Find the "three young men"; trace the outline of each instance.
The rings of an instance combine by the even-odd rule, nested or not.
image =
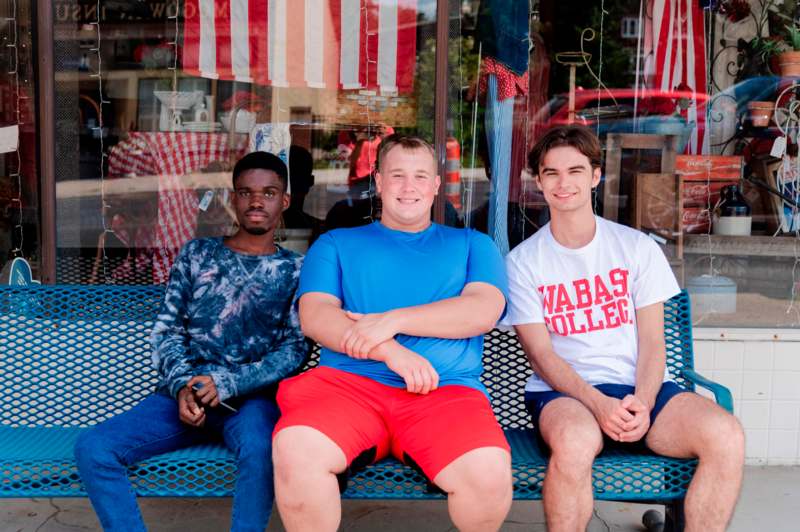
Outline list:
[[[584,530],[592,514],[591,466],[604,445],[644,445],[656,453],[673,457],[700,459],[685,500],[687,530],[723,531],[731,516],[739,492],[744,456],[743,433],[737,419],[701,395],[685,392],[670,380],[665,365],[663,302],[680,291],[661,249],[643,233],[593,215],[591,190],[599,184],[601,151],[596,135],[582,126],[564,126],[548,131],[529,154],[529,164],[549,206],[551,221],[507,255],[509,283],[508,322],[514,326],[535,372],[526,385],[525,399],[541,441],[551,454],[542,492],[549,531]]]
[[[234,530],[264,529],[272,500],[269,444],[273,425],[276,499],[287,530],[336,530],[341,518],[338,475],[391,454],[419,470],[447,494],[451,519],[460,530],[496,530],[511,505],[510,452],[480,382],[482,335],[493,327],[509,300],[507,321],[514,325],[535,371],[526,386],[526,400],[543,447],[551,455],[543,492],[548,530],[584,530],[592,514],[591,465],[604,445],[643,445],[666,456],[700,458],[685,502],[687,530],[724,530],[733,510],[742,476],[743,436],[737,420],[703,397],[682,391],[666,374],[662,303],[678,292],[678,285],[659,247],[642,233],[594,216],[590,197],[600,178],[600,145],[586,128],[567,126],[547,132],[530,154],[529,162],[551,211],[551,222],[512,251],[507,258],[508,287],[500,254],[485,234],[430,223],[430,209],[440,185],[430,145],[417,138],[391,135],[380,146],[376,184],[384,206],[381,221],[364,227],[327,232],[310,249],[299,281],[299,321],[305,333],[323,346],[320,367],[282,382],[277,398],[282,418],[271,400],[252,393],[294,372],[302,361],[304,349],[291,299],[298,273],[299,258],[271,244],[276,220],[286,205],[286,169],[264,153],[245,157],[233,172],[241,231],[228,240],[196,240],[187,245],[176,263],[154,336],[154,358],[162,378],[161,391],[131,410],[100,425],[82,438],[76,450],[82,476],[105,529],[132,530],[144,528],[125,476],[125,466],[151,455],[204,440],[211,431],[221,432],[240,460],[233,524]],[[214,406],[233,398],[240,413],[227,415]],[[255,308],[262,297],[274,306]]]
[[[273,504],[273,478],[270,436],[280,413],[273,397],[278,381],[296,371],[305,359],[307,350],[293,301],[302,259],[298,254],[275,246],[273,232],[289,202],[286,165],[272,153],[256,152],[243,157],[233,169],[234,208],[240,228],[231,238],[207,238],[190,241],[183,247],[172,269],[165,296],[152,333],[152,357],[160,379],[157,392],[125,412],[93,427],[79,438],[75,450],[78,468],[93,506],[105,531],[127,532],[146,530],[127,476],[127,466],[157,454],[220,438],[235,453],[238,465],[231,530],[264,532]]]

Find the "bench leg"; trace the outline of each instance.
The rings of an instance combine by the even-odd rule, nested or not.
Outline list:
[[[665,523],[664,532],[683,532],[685,526],[684,503],[683,499],[682,499],[671,502],[673,503],[665,505]]]
[[[665,505],[665,512],[663,515],[657,510],[649,510],[643,514],[642,522],[647,532],[683,532],[685,525],[685,521],[683,504],[683,500],[678,500]]]

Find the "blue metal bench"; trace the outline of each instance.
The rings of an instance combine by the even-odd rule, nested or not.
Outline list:
[[[57,497],[86,496],[74,463],[72,448],[81,430],[127,409],[152,392],[157,377],[151,366],[148,336],[163,295],[161,286],[37,286],[0,288],[0,474],[0,497]],[[531,368],[513,334],[496,330],[486,336],[483,379],[492,396],[495,414],[505,430],[513,451],[514,499],[540,499],[546,464],[532,440],[530,419],[523,404],[523,388]],[[696,465],[694,460],[676,460],[653,455],[607,452],[594,461],[594,495],[599,500],[634,501],[667,505],[668,525],[682,529],[682,501]],[[215,497],[232,495],[236,471],[232,454],[221,445],[204,445],[155,457],[131,468],[130,475],[139,496]],[[430,489],[424,476],[392,459],[386,459],[352,475],[343,497],[357,499],[413,499],[442,498],[442,494]],[[732,411],[732,400],[728,390],[694,373],[688,296],[683,292],[665,305],[665,332],[670,373],[681,386],[693,390],[696,383],[713,391],[719,403]]]

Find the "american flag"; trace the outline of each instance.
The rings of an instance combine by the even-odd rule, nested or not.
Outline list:
[[[280,87],[311,87],[333,89],[378,88],[385,92],[408,92],[412,89],[416,55],[417,0],[401,0],[394,2],[375,0],[185,0],[183,68],[189,74],[214,79],[233,80]]]
[[[702,94],[707,93],[706,74],[707,66],[705,32],[703,11],[698,0],[642,0],[651,5],[648,10],[652,15],[652,26],[645,29],[645,52],[649,52],[644,71],[651,76],[651,86],[662,91],[684,90]],[[694,154],[709,152],[705,131],[705,109],[698,109],[698,102],[706,99],[701,96],[699,100],[695,97],[686,113],[689,122],[697,125],[692,132],[687,150]]]

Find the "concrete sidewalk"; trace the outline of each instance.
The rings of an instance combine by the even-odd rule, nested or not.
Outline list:
[[[796,514],[800,504],[800,467],[751,467],[746,467],[744,488],[729,532],[792,532],[799,529]],[[357,532],[377,531],[384,532],[434,532],[455,530],[450,522],[444,501],[344,501],[341,530]],[[99,530],[99,525],[87,499],[0,499],[0,532],[73,532],[81,530]],[[143,499],[140,505],[151,532],[213,532],[228,530],[231,499]],[[602,502],[596,504],[594,517],[588,529],[592,532],[607,531],[642,531],[641,516],[648,506]],[[545,531],[541,502],[515,502],[502,531]],[[284,530],[275,514],[267,531],[278,532]]]

